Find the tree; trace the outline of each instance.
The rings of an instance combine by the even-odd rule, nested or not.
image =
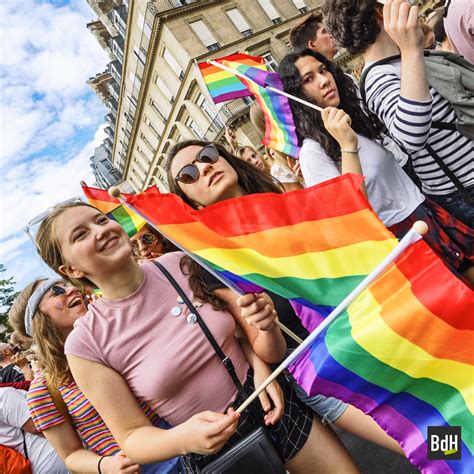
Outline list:
[[[16,291],[14,286],[16,283],[12,277],[5,279],[0,279],[0,341],[7,342],[7,337],[13,330],[8,322],[8,313],[16,298],[19,293]],[[0,274],[3,274],[6,270],[3,264],[0,264]]]

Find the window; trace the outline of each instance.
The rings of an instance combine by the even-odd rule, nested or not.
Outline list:
[[[253,32],[247,22],[236,7],[226,12],[229,17],[239,31],[243,36],[250,36]]]
[[[149,118],[145,117],[144,120],[146,124],[159,140],[161,137],[160,133],[158,131],[153,125],[153,124]]]
[[[210,120],[215,123],[218,127],[223,128],[224,124],[215,110],[209,103],[203,94],[199,91],[196,101],[196,105],[203,110]]]
[[[267,53],[262,55],[263,58],[267,67],[270,71],[277,71],[278,67],[278,65],[274,58],[272,57],[271,53]]]
[[[195,123],[193,119],[190,117],[188,117],[185,122],[185,125],[195,134],[198,139],[200,139],[203,137],[203,133],[202,132]]]
[[[151,28],[145,21],[145,20],[144,16],[140,13],[138,13],[137,20],[137,24],[139,27],[139,28],[143,30],[143,32],[148,39],[150,39],[151,35]]]
[[[137,146],[137,150],[140,154],[145,160],[147,164],[149,164],[151,163],[150,159],[147,155],[145,151],[139,146]]]
[[[165,60],[171,68],[176,74],[180,79],[184,78],[184,72],[179,64],[175,58],[167,48],[165,48],[164,51],[163,56]]]
[[[146,52],[143,48],[139,48],[136,46],[134,46],[134,51],[133,49],[134,54],[140,62],[144,65],[145,65],[146,61]]]
[[[142,85],[141,84],[141,77],[137,74],[130,70],[129,73],[129,79],[132,85],[133,83],[134,85],[135,78],[138,82],[138,86]]]
[[[154,149],[156,148],[148,139],[142,131],[140,134],[140,137],[143,141],[153,153],[157,150]]]
[[[195,33],[210,52],[211,51],[218,49],[220,46],[219,42],[216,40],[206,25],[202,20],[200,20],[190,23],[190,25]]]
[[[301,13],[306,13],[308,10],[308,8],[305,3],[304,0],[293,0],[293,2],[295,6],[300,12]]]
[[[156,76],[155,83],[157,84],[158,88],[168,100],[172,103],[173,103],[175,99],[172,93],[167,86],[163,80],[158,76]]]
[[[270,1],[271,0],[259,0],[260,5],[265,12],[275,25],[276,24],[281,23],[282,19],[280,15],[276,10]]]
[[[166,118],[165,117],[158,107],[158,104],[152,99],[150,99],[149,103],[150,105],[157,114],[161,117],[164,122],[166,122]]]

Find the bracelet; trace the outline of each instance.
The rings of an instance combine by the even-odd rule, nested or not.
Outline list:
[[[348,153],[357,154],[360,150],[360,146],[358,146],[356,150],[345,150],[341,149],[341,153]]]
[[[105,455],[103,456],[99,459],[97,469],[98,467],[98,473],[101,474],[102,474],[101,467],[100,469],[101,463],[105,457],[108,457]]]

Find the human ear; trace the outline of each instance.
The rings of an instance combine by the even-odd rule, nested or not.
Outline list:
[[[84,277],[85,275],[83,271],[74,268],[66,265],[61,265],[58,270],[62,274],[70,278],[72,278],[79,279]]]

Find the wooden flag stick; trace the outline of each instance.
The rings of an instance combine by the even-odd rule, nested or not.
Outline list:
[[[126,207],[138,215],[165,238],[204,268],[227,287],[240,296],[247,294],[231,281],[220,274],[199,257],[183,247],[173,239],[168,236],[151,222],[139,211],[125,199],[118,187],[111,187],[108,192],[113,197],[117,199]],[[275,319],[274,324],[276,325],[284,332],[293,339],[300,344],[304,341],[300,338],[288,328],[279,321]]]
[[[287,93],[281,90],[265,84],[265,88],[266,88],[276,93],[303,104],[320,112],[324,109],[314,104]],[[208,60],[207,62],[213,65],[244,79],[255,83],[259,85],[258,83],[249,77],[241,73],[240,72],[213,60]]]
[[[275,380],[278,375],[298,358],[333,321],[338,316],[381,274],[385,271],[390,264],[407,248],[421,238],[421,236],[427,232],[428,228],[427,224],[422,221],[417,221],[398,244],[377,266],[373,271],[362,280],[359,284],[323,321],[277,368],[253,393],[236,411],[240,413],[272,382]]]

